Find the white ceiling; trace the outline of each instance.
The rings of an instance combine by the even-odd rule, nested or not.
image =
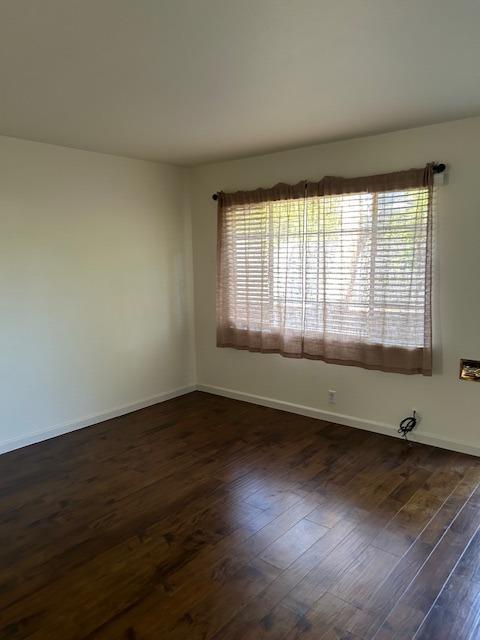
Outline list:
[[[183,164],[192,164],[442,121],[480,113],[480,0],[0,0],[0,134],[103,152]]]

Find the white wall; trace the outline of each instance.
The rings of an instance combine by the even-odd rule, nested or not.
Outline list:
[[[191,248],[189,213],[185,205],[185,169],[8,138],[0,136],[0,450],[43,437],[43,432],[95,421],[95,417],[192,384],[195,378],[192,317]]]
[[[423,417],[417,432],[426,440],[480,453],[480,384],[458,381],[459,357],[480,358],[480,296],[479,273],[480,247],[480,117],[439,125],[317,146],[252,158],[201,166],[195,169],[192,177],[196,339],[197,345],[198,380],[200,384],[308,406],[331,412],[332,406],[327,404],[327,389],[337,389],[337,403],[333,411],[351,417],[350,422],[382,423],[375,426],[387,430],[415,407]],[[370,371],[314,361],[288,359],[278,356],[215,348],[216,207],[210,195],[219,189],[228,191],[270,186],[281,181],[293,183],[301,179],[318,179],[325,175],[359,176],[420,166],[431,160],[449,163],[449,185],[438,189],[435,250],[434,333],[434,375],[430,378]]]
[[[134,407],[196,382],[192,297],[191,235],[189,202],[191,194],[194,262],[197,383],[213,390],[255,395],[312,408],[314,412],[333,412],[327,401],[327,389],[336,389],[339,420],[387,430],[414,407],[423,415],[418,436],[430,441],[480,453],[479,421],[480,385],[458,381],[459,357],[480,357],[478,259],[480,247],[480,202],[478,150],[480,139],[480,117],[450,123],[234,161],[201,166],[191,170],[0,137],[0,451],[78,425],[96,422],[99,416]],[[434,374],[432,378],[383,373],[305,360],[215,348],[216,205],[210,198],[214,191],[274,185],[278,181],[295,182],[303,178],[317,179],[327,174],[354,176],[419,166],[432,159],[449,163],[449,184],[437,191],[434,311]]]

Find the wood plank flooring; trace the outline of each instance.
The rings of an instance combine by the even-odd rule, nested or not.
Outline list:
[[[5,640],[356,640],[473,640],[480,637],[480,459],[420,445],[409,448],[400,440],[211,395],[197,392],[0,457],[0,639]]]

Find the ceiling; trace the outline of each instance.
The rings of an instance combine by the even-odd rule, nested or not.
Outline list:
[[[421,125],[480,114],[480,1],[473,0],[0,0],[0,134],[115,154],[188,165]]]

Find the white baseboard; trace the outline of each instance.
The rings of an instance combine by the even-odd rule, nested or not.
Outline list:
[[[101,414],[94,415],[84,418],[46,430],[37,431],[21,437],[3,441],[0,441],[0,454],[33,444],[64,434],[96,424],[165,401],[191,392],[197,389],[196,385],[191,385],[175,389],[171,391],[159,394],[133,403],[121,406]]]
[[[199,384],[196,389],[209,393],[281,410],[365,430],[399,438],[396,426],[385,423],[361,419],[356,417],[322,410],[307,406],[255,395],[215,386]],[[416,432],[411,434],[410,440],[417,442],[462,453],[480,456],[480,446],[476,446],[460,441],[455,441],[427,432]]]
[[[192,384],[133,403],[121,406],[104,413],[91,416],[46,430],[36,431],[25,436],[4,441],[0,441],[0,454],[33,444],[114,418],[198,390],[213,394],[281,410],[386,435],[399,438],[396,426],[385,423],[361,419],[356,417],[318,409],[311,407],[215,386],[202,384],[196,385]],[[455,441],[427,432],[418,432],[411,435],[411,440],[450,450],[473,455],[480,456],[480,446],[476,446],[460,441]]]

